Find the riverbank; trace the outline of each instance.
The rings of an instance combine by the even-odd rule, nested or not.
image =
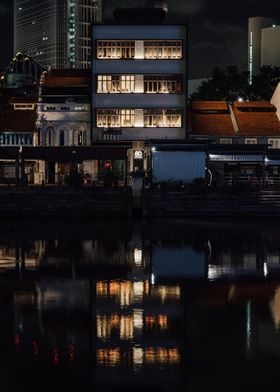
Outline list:
[[[194,192],[184,189],[171,190],[155,189],[144,189],[140,202],[138,195],[136,204],[130,188],[83,188],[73,189],[69,187],[32,187],[26,188],[0,188],[0,219],[22,218],[37,219],[35,218],[58,219],[129,218],[135,215],[145,218],[173,219],[182,218],[207,219],[244,218],[271,219],[280,217],[280,190],[275,188],[245,189],[229,188],[219,191],[207,191],[203,190]]]

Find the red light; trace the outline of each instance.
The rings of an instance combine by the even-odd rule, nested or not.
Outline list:
[[[58,349],[54,349],[53,352],[53,364],[56,366],[58,366],[59,360],[59,354]]]
[[[70,365],[73,365],[74,364],[75,356],[75,348],[74,344],[70,344],[68,350],[69,355],[69,359]]]
[[[33,353],[36,359],[37,359],[37,358],[39,354],[39,344],[35,341],[34,340],[32,344],[33,352]]]
[[[105,162],[104,165],[105,170],[106,169],[110,169],[112,166],[110,162]]]
[[[19,333],[15,335],[14,340],[14,345],[16,350],[19,350],[21,337],[20,338],[20,334]]]

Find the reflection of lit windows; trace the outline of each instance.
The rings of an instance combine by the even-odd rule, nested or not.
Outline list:
[[[167,315],[149,315],[145,317],[145,325],[147,329],[155,329],[166,330],[168,327],[168,319]]]
[[[133,283],[129,281],[122,281],[124,282],[116,281],[112,281],[110,282],[98,282],[96,286],[96,288],[97,296],[106,297],[117,297],[118,301],[120,302],[121,306],[127,306],[133,303]]]
[[[138,366],[143,364],[143,348],[135,348],[134,346],[133,351],[133,361],[134,365]]]
[[[173,348],[169,349],[165,348],[146,348],[144,351],[144,363],[151,365],[161,364],[159,365],[168,364],[168,365],[175,364],[179,364],[180,362],[180,353],[178,348]]]
[[[142,265],[142,249],[140,248],[135,248],[134,251],[134,262],[137,267],[141,267]],[[142,154],[142,151],[141,152]]]
[[[120,365],[121,360],[121,356],[120,349],[118,348],[112,349],[107,348],[103,349],[98,349],[96,354],[97,366],[111,367],[115,367]]]
[[[120,332],[120,339],[122,340],[126,340],[133,339],[133,334],[134,330],[133,325],[133,319],[131,315],[123,315],[122,317],[121,315]]]
[[[139,281],[140,282],[134,282],[133,285],[133,290],[134,298],[133,302],[136,303],[141,303],[143,299],[144,290],[144,286],[143,282]]]
[[[180,286],[155,286],[151,287],[151,296],[155,298],[159,298],[160,299],[162,304],[169,300],[179,300],[180,298],[181,293]]]
[[[101,339],[106,339],[110,338],[114,329],[118,331],[120,327],[120,316],[116,315],[109,315],[111,316],[103,315],[97,315],[96,323],[97,333],[97,337]]]
[[[133,317],[133,323],[135,328],[141,330],[143,329],[143,311],[141,310],[134,310]]]
[[[107,282],[97,282],[96,287],[96,291],[97,295],[103,297],[108,295],[108,286]]]

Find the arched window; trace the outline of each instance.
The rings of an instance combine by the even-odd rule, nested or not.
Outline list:
[[[64,130],[60,130],[59,133],[59,146],[64,146],[65,144],[65,132]]]
[[[46,144],[47,146],[51,146],[52,145],[53,135],[53,129],[54,128],[51,127],[47,128],[46,133]]]

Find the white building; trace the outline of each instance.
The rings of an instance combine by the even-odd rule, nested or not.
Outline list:
[[[271,40],[271,33],[270,28],[274,29],[277,24],[278,23],[276,19],[269,18],[263,17],[251,17],[248,21],[248,64],[249,78],[252,83],[252,76],[258,74],[261,66],[266,65],[277,65],[274,61],[275,56],[271,53],[275,53],[276,47],[279,46],[279,37],[277,42],[275,39]],[[272,35],[276,34],[273,31]]]
[[[273,24],[273,26],[262,29],[262,37],[261,58],[261,64],[264,65],[280,66],[280,25]]]
[[[90,85],[91,75],[88,70],[74,69],[67,69],[63,70],[53,69],[43,75],[40,88],[39,101],[37,108],[37,131],[35,139],[35,145],[52,147],[63,146],[91,146],[91,134]],[[65,174],[69,172],[69,167],[56,164],[55,168],[51,162],[49,169],[42,167],[39,171],[43,173],[47,172],[48,182],[57,182],[56,176],[60,173]],[[92,172],[93,168],[86,168],[86,170]],[[46,165],[42,161],[40,165]]]

